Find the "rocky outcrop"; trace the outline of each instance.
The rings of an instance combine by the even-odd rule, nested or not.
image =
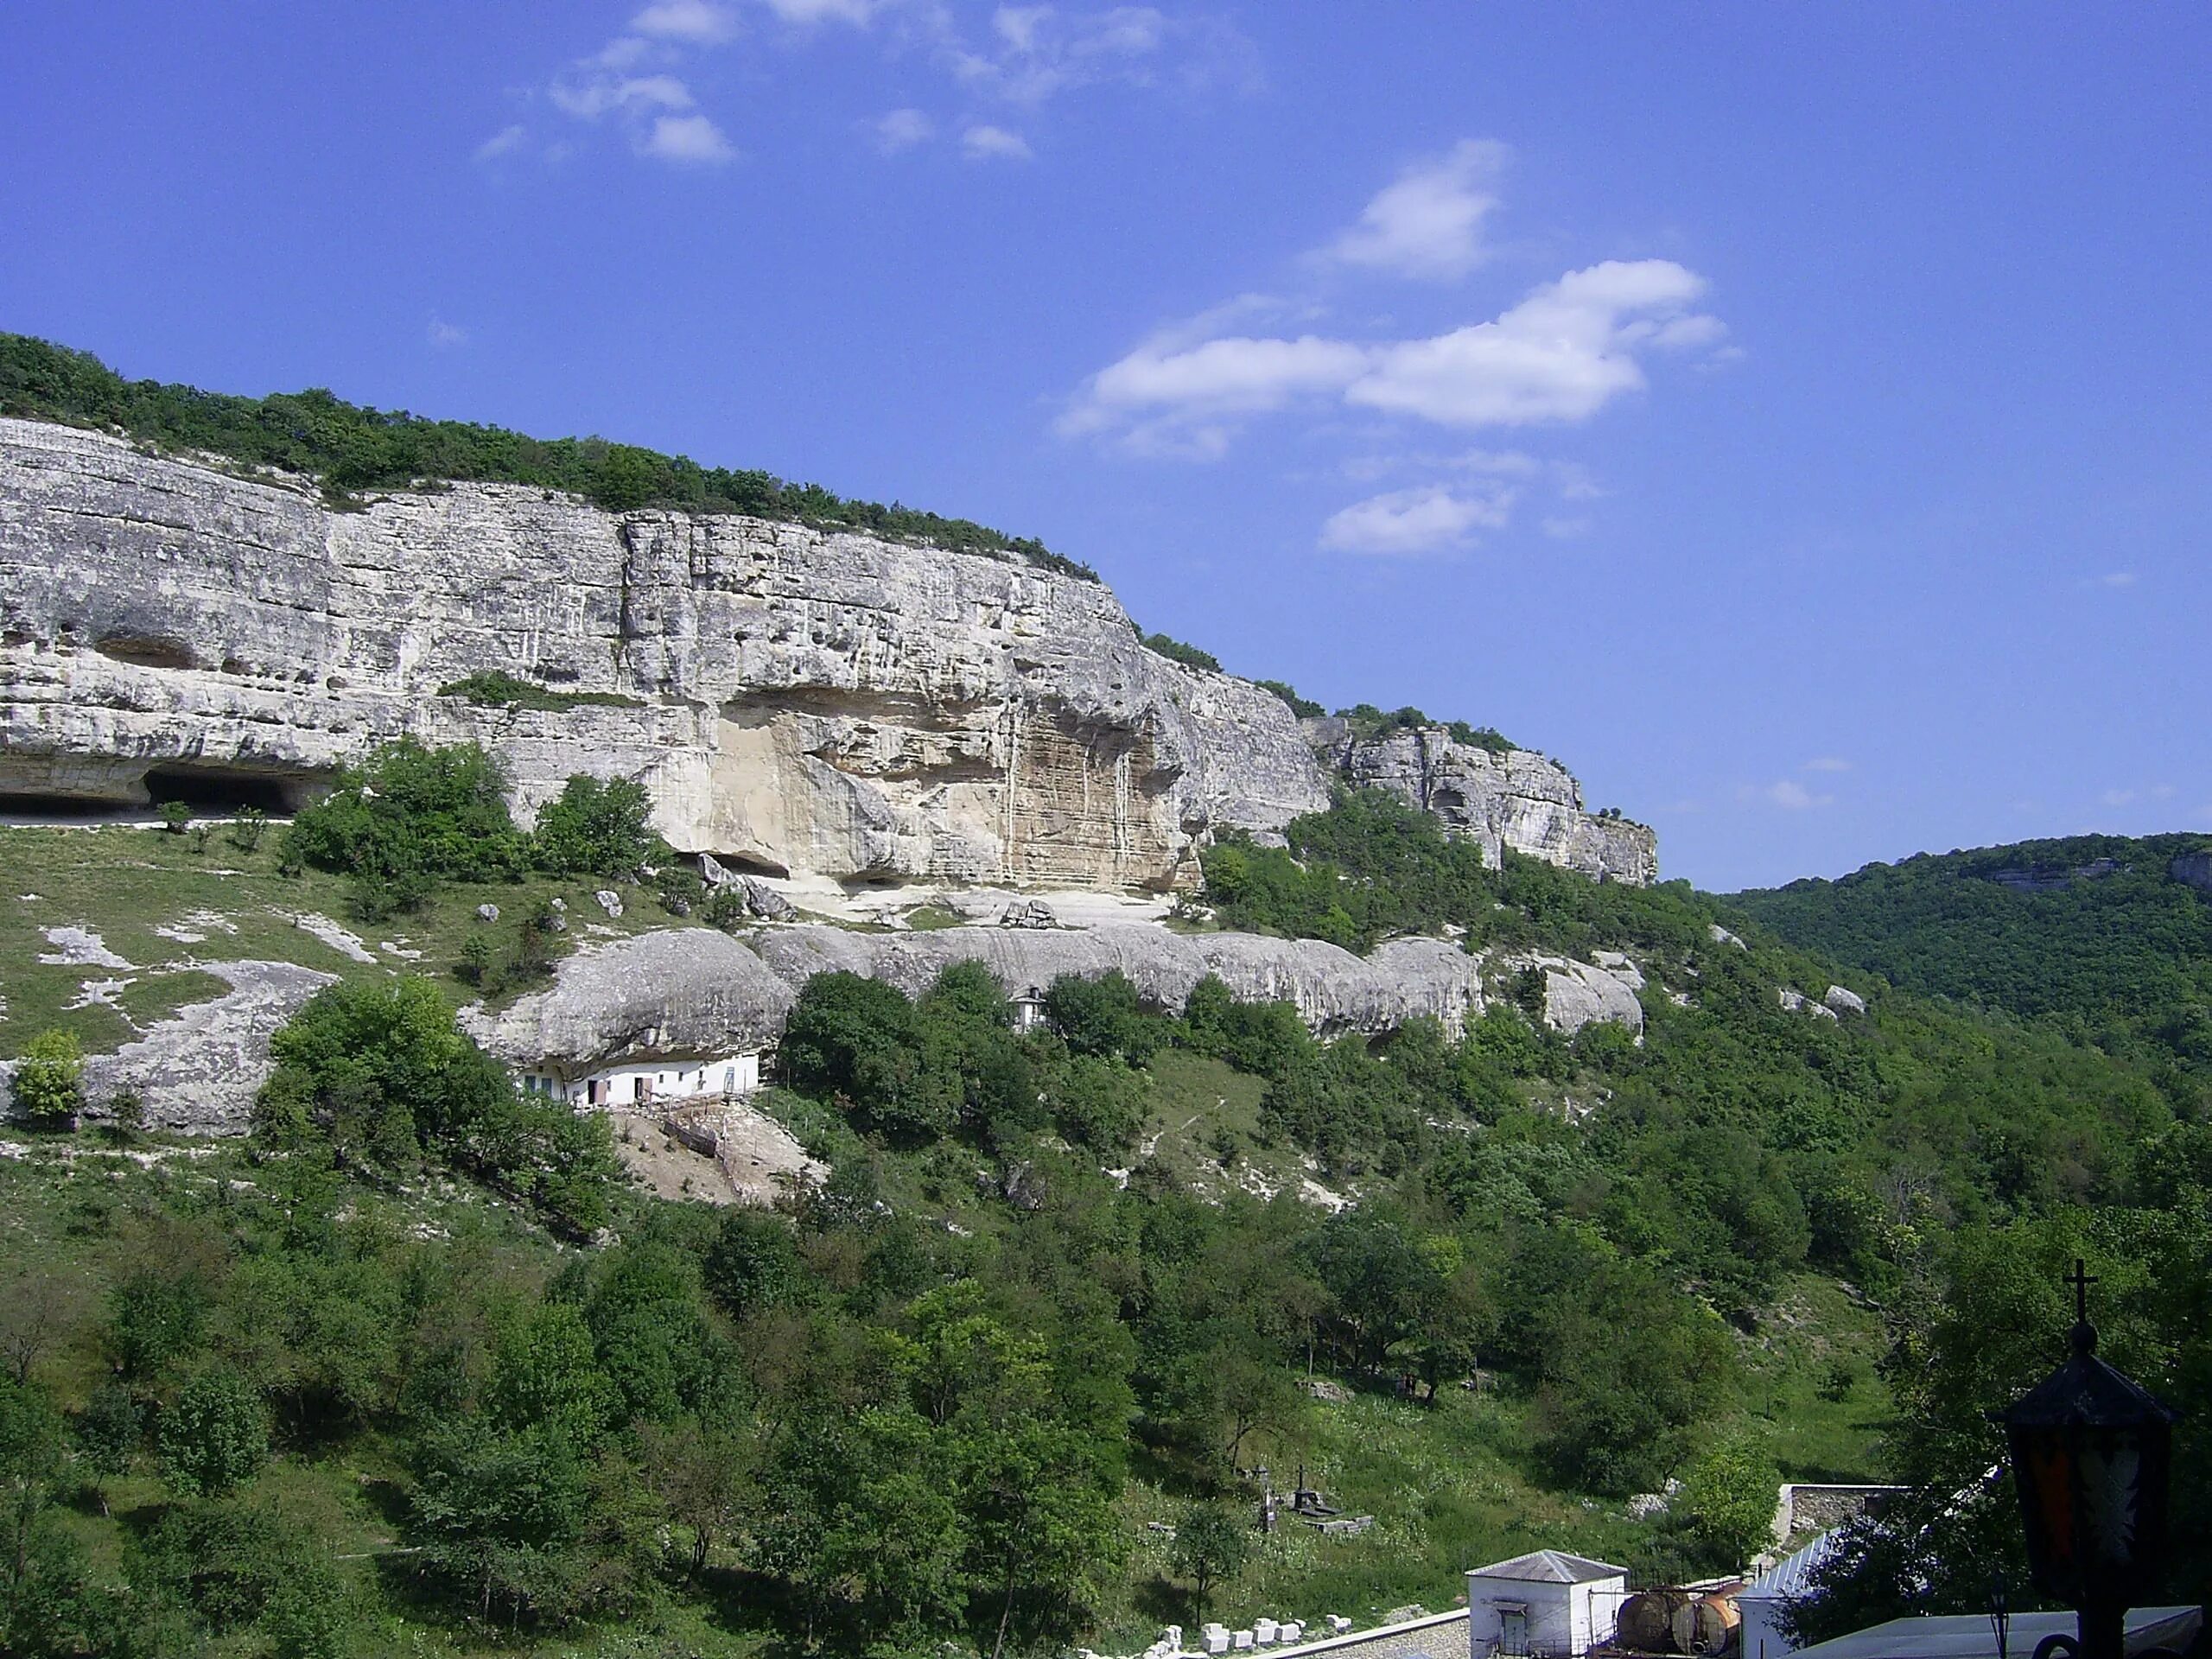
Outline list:
[[[1655,863],[1648,830],[1583,811],[1575,780],[1544,757],[1457,746],[1441,728],[1357,742],[1341,730],[1313,747],[1282,701],[1247,681],[1190,668],[1147,650],[1109,589],[1025,564],[746,518],[653,511],[615,514],[537,488],[460,483],[334,512],[305,484],[151,455],[120,438],[37,423],[0,419],[0,792],[123,804],[210,791],[276,808],[296,804],[377,740],[481,741],[506,767],[525,821],[578,769],[644,781],[668,840],[745,871],[844,881],[1168,892],[1196,881],[1196,850],[1224,828],[1275,834],[1294,816],[1324,807],[1332,770],[1399,791],[1497,855],[1503,845],[1610,880],[1649,880]],[[586,700],[559,708],[483,707],[440,688],[488,671]]]
[[[552,988],[524,995],[503,1010],[491,1011],[479,1004],[461,1011],[461,1024],[485,1049],[513,1065],[550,1061],[572,1066],[626,1059],[639,1055],[720,1056],[767,1048],[778,1039],[795,993],[741,944],[713,928],[659,930],[583,949],[561,962]]]
[[[253,1102],[272,1071],[270,1039],[312,995],[336,976],[290,963],[246,960],[190,964],[226,982],[231,989],[218,998],[181,1008],[113,1052],[86,1057],[83,1081],[88,1118],[105,1120],[116,1093],[128,1088],[140,1094],[146,1127],[188,1134],[242,1134],[249,1128]],[[0,1105],[6,1104],[11,1063],[0,1063]]]
[[[1360,738],[1343,719],[1306,720],[1304,728],[1315,748],[1355,784],[1384,789],[1441,819],[1452,831],[1478,842],[1494,867],[1506,847],[1591,876],[1643,885],[1656,878],[1656,835],[1649,828],[1623,818],[1586,812],[1578,781],[1557,761],[1529,750],[1498,751],[1456,741],[1446,727],[1396,728],[1372,737]]]
[[[1225,825],[1266,830],[1326,803],[1322,774],[1281,700],[1246,682],[1186,668],[1148,651],[1105,588],[1018,563],[734,516],[605,512],[574,499],[518,486],[460,484],[334,512],[305,487],[143,454],[124,440],[41,423],[0,420],[0,792],[128,802],[198,784],[296,799],[372,741],[410,730],[429,741],[480,740],[505,764],[525,818],[579,768],[644,780],[671,842],[759,870],[864,881],[912,880],[1165,890],[1193,880],[1195,844]],[[552,709],[480,707],[438,689],[483,670],[607,699]]]
[[[1831,984],[1823,995],[1824,1005],[1837,1015],[1846,1014],[1862,1015],[1866,1012],[1866,1004],[1861,996],[1841,985]]]
[[[572,1065],[609,1062],[650,1052],[718,1053],[772,1045],[798,992],[815,974],[841,970],[884,981],[912,998],[925,993],[949,964],[980,962],[1013,994],[1046,987],[1064,974],[1095,978],[1118,970],[1152,1003],[1179,1010],[1200,980],[1213,974],[1242,1001],[1288,1001],[1319,1034],[1382,1034],[1420,1016],[1437,1019],[1455,1036],[1487,1007],[1484,962],[1447,939],[1408,938],[1386,942],[1364,959],[1325,943],[1226,932],[1183,935],[1154,925],[1127,924],[1079,930],[1037,931],[975,925],[909,933],[864,933],[818,924],[760,929],[743,944],[709,929],[669,930],[587,950],[561,963],[553,988],[523,997],[504,1012],[464,1011],[463,1023],[489,1050],[516,1065],[550,1058]],[[1532,960],[1547,973],[1546,1020],[1568,1035],[1595,1020],[1612,1020],[1640,1033],[1643,1008],[1622,971],[1551,957]]]
[[[2168,869],[2170,878],[2208,894],[2212,894],[2212,850],[2177,855],[2171,860]]]

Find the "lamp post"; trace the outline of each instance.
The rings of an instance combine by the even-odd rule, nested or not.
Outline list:
[[[2124,1659],[2124,1613],[2154,1588],[2164,1557],[2173,1410],[2095,1356],[2096,1334],[2088,1319],[2086,1295],[2093,1279],[2078,1259],[2068,1281],[2076,1292],[2077,1313],[2069,1360],[1998,1417],[2005,1427],[2034,1584],[2044,1593],[2077,1610],[2078,1639],[2049,1637],[2037,1647],[2036,1659],[2069,1650],[2079,1659]]]

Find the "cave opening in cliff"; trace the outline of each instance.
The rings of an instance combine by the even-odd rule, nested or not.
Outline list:
[[[144,775],[143,785],[151,803],[181,802],[202,816],[221,816],[252,809],[274,816],[288,817],[321,791],[320,781],[303,775],[289,775],[220,765],[184,764],[154,767]]]

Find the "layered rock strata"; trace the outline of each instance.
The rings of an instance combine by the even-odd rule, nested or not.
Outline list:
[[[334,512],[303,486],[145,455],[119,439],[41,423],[0,420],[0,791],[127,802],[199,786],[264,787],[293,798],[375,741],[400,734],[484,741],[509,769],[525,818],[578,769],[644,780],[671,842],[757,870],[858,881],[929,880],[1161,890],[1192,881],[1198,841],[1221,826],[1268,830],[1326,802],[1320,772],[1281,702],[1244,681],[1189,670],[1146,650],[1109,590],[1022,564],[733,516],[604,512],[573,499],[518,486],[460,484]],[[480,707],[438,690],[483,670],[620,701],[545,709]]]
[[[1559,762],[1531,750],[1496,751],[1456,741],[1446,727],[1399,728],[1370,738],[1358,737],[1342,719],[1306,721],[1305,730],[1314,748],[1353,784],[1383,789],[1440,818],[1451,831],[1479,842],[1490,864],[1499,864],[1505,846],[1592,877],[1644,885],[1656,878],[1656,835],[1647,827],[1620,817],[1592,814],[1584,808],[1580,783]]]
[[[0,793],[122,804],[209,794],[293,805],[374,742],[399,734],[484,742],[506,766],[524,820],[576,770],[644,781],[671,842],[755,872],[844,881],[1163,892],[1192,884],[1198,847],[1227,827],[1268,834],[1325,804],[1333,769],[1398,791],[1496,852],[1505,844],[1596,875],[1649,880],[1649,832],[1581,812],[1574,780],[1541,756],[1491,757],[1432,732],[1314,751],[1281,700],[1244,680],[1189,669],[1147,650],[1109,589],[1019,563],[740,517],[601,511],[573,498],[515,486],[457,484],[334,512],[303,483],[149,454],[117,436],[0,419]],[[439,689],[485,671],[601,700],[559,708],[481,707]]]

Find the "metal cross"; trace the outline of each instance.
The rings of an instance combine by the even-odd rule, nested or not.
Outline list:
[[[2075,1289],[2077,1302],[2077,1321],[2083,1324],[2088,1324],[2087,1304],[2087,1289],[2088,1286],[2099,1282],[2099,1277],[2086,1274],[2086,1262],[2078,1257],[2072,1271],[2063,1280]]]

